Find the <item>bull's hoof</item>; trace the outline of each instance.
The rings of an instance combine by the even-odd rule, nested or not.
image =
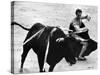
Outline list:
[[[69,66],[72,66],[74,64],[69,64]]]
[[[23,71],[22,67],[19,72],[22,73]]]
[[[41,70],[43,71],[39,71],[42,72],[47,72],[45,70]]]

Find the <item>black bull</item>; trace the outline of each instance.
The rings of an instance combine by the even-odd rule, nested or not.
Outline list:
[[[75,40],[73,37],[69,37],[64,34],[64,33],[60,28],[56,27],[46,27],[43,25],[39,23],[36,23],[35,25],[31,27],[31,30],[30,28],[26,38],[24,42],[23,49],[23,51],[21,61],[21,70],[22,72],[24,62],[27,55],[30,49],[33,49],[36,54],[37,54],[38,60],[40,71],[41,72],[45,71],[43,69],[43,67],[45,62],[44,61],[47,47],[48,41],[48,37],[49,39],[49,48],[46,61],[50,66],[49,71],[53,71],[54,68],[57,63],[63,58],[65,58],[66,61],[70,64],[71,64],[71,65],[76,63],[76,59],[74,58],[78,57],[79,54],[81,50],[82,46],[79,42],[80,41]],[[87,56],[93,51],[97,49],[97,42],[93,41],[95,40],[90,39],[88,42],[88,46],[86,51],[84,52],[83,56]],[[63,36],[64,40],[64,41],[59,42],[55,41],[59,38],[62,38]],[[32,38],[30,40],[30,36],[31,38],[34,34],[35,36],[35,33],[37,35]],[[18,25],[20,26],[22,25],[15,23],[13,23]],[[36,33],[38,32],[40,33],[37,34]],[[42,31],[39,32],[39,31],[40,30]],[[23,28],[24,30],[24,27]]]

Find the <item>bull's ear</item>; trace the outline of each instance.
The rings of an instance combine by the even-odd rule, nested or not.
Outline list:
[[[60,42],[64,41],[64,38],[58,38],[57,37],[56,42]]]

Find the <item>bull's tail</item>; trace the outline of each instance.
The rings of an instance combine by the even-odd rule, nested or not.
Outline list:
[[[24,29],[25,30],[29,31],[31,29],[27,28],[26,28],[20,24],[16,22],[12,22],[11,25],[17,25]]]

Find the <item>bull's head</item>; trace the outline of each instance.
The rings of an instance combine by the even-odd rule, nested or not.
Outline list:
[[[79,54],[82,48],[82,45],[78,41],[72,38],[68,39],[68,38],[58,38],[58,39],[56,39],[56,42],[60,43],[60,42],[66,42],[66,48],[68,45],[69,47],[72,52],[72,53],[75,53],[73,54],[75,57],[78,57]],[[91,52],[95,51],[97,49],[97,42],[91,39],[90,40],[88,40],[88,47],[87,47],[87,50],[83,53],[83,56],[88,56]],[[71,44],[71,46],[69,46]],[[66,41],[66,40],[68,40]],[[69,44],[69,45],[68,44]],[[71,48],[70,48],[71,47]],[[77,48],[76,48],[77,47]],[[77,49],[77,50],[76,50]]]
[[[58,38],[57,37],[56,42],[64,46],[61,47],[63,47],[62,50],[64,51],[64,55],[66,56],[64,56],[67,62],[69,62],[70,65],[72,65],[76,63],[75,55],[73,51],[74,50],[70,50],[72,49],[69,43],[70,41],[71,40],[67,37],[60,37],[62,38]]]

